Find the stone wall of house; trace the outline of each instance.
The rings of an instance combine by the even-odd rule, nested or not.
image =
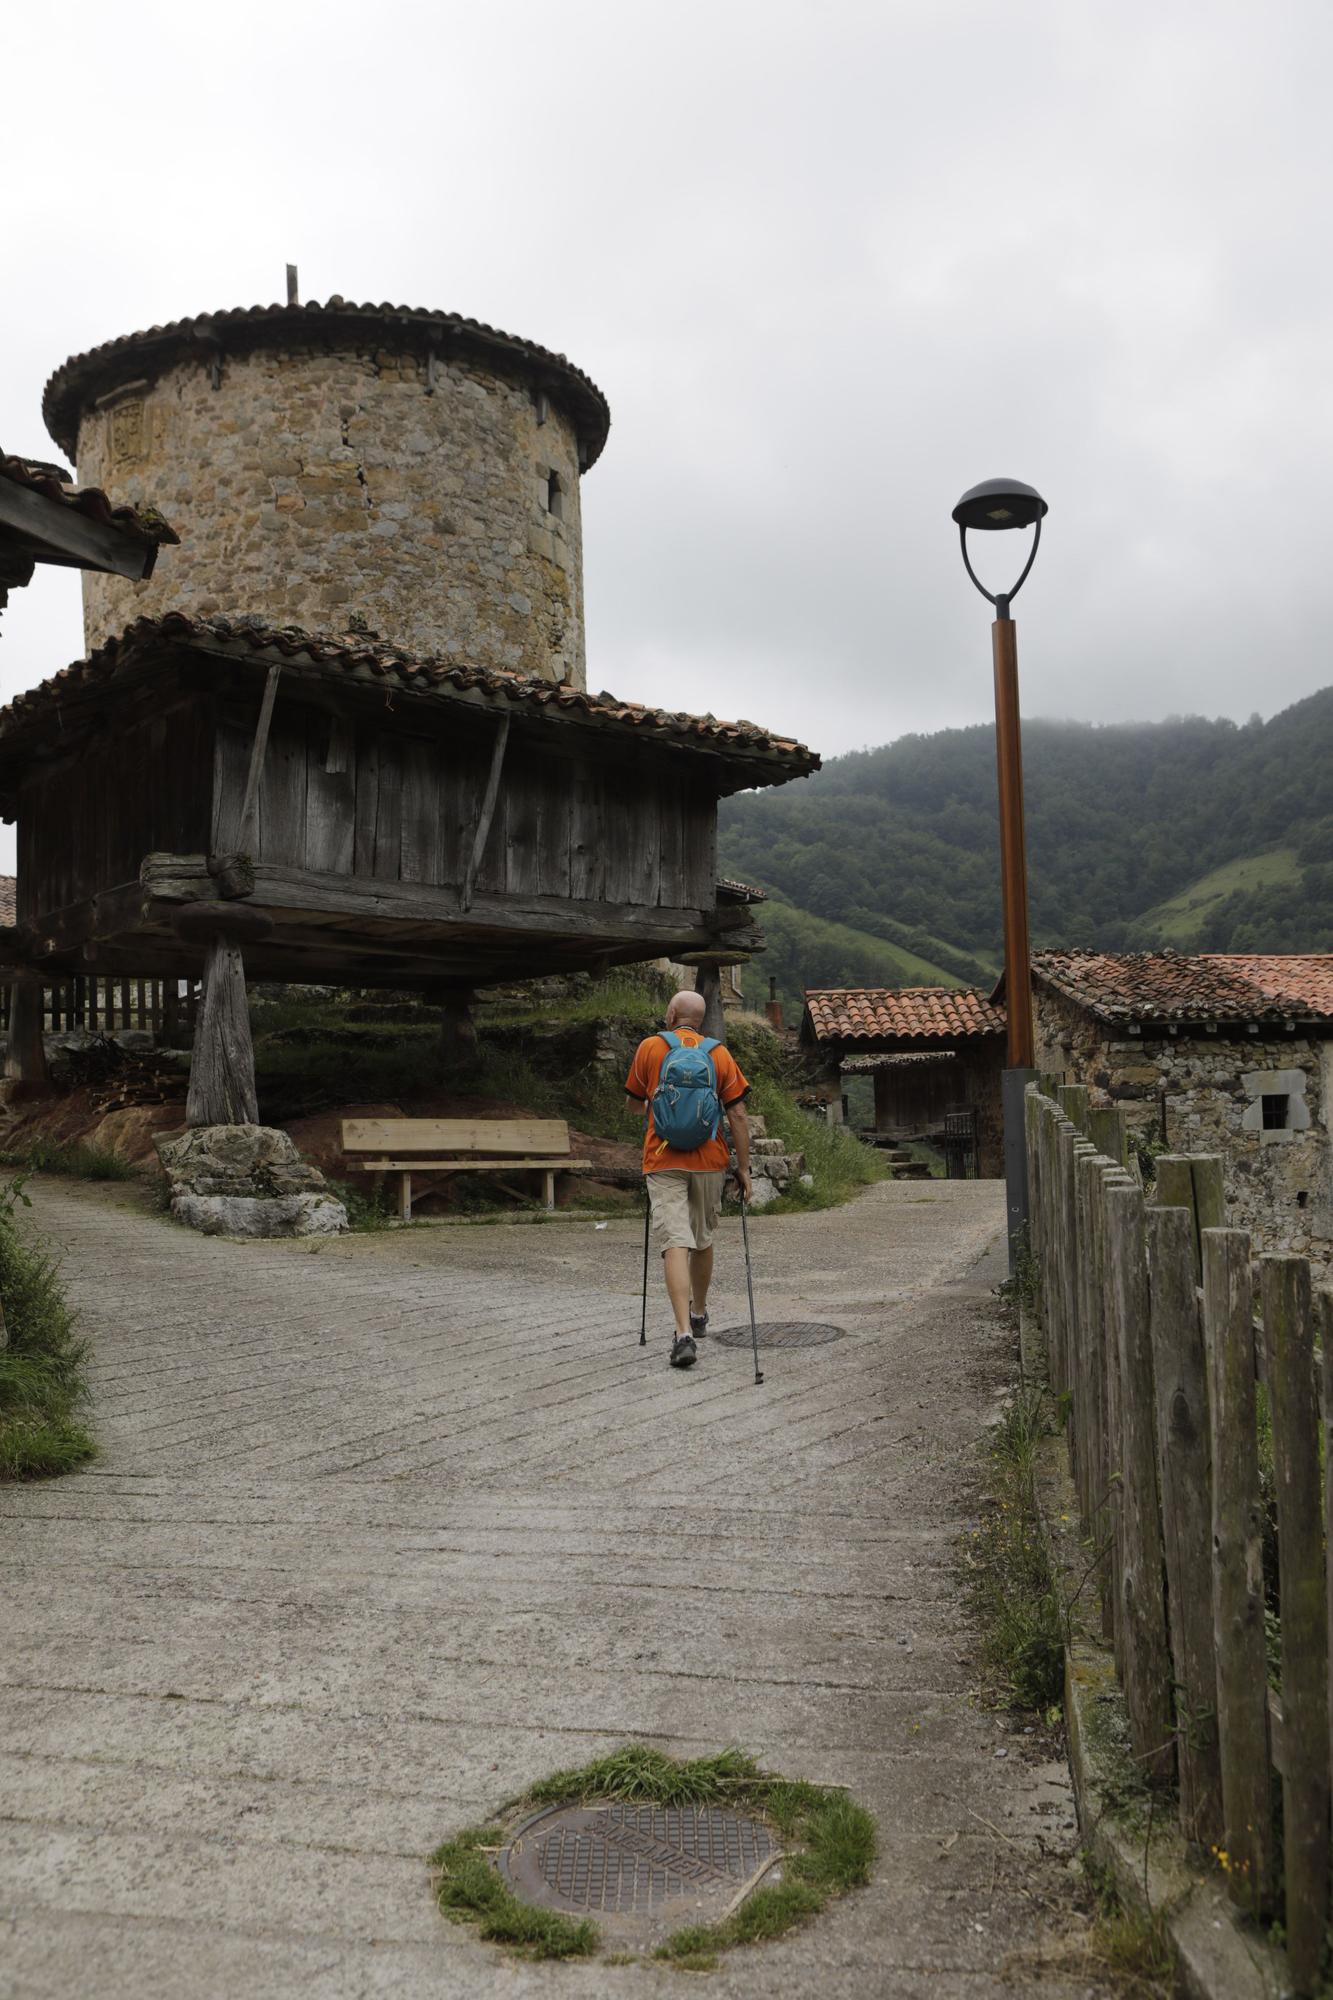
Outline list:
[[[527,672],[582,687],[585,679],[578,445],[574,426],[555,403],[473,361],[437,358],[430,394],[425,357],[366,343],[233,354],[226,358],[215,390],[207,355],[168,368],[150,385],[141,382],[82,415],[77,453],[80,482],[104,488],[115,500],[155,505],[181,536],[146,582],[88,573],[84,578],[85,639],[90,651],[138,617],[178,609],[197,616],[251,616],[328,635],[367,629],[412,650]]]
[[[1250,1230],[1257,1250],[1292,1252],[1333,1264],[1333,1173],[1330,1168],[1330,1110],[1333,1106],[1333,1044],[1285,1034],[1130,1036],[1097,1020],[1061,996],[1037,989],[1037,1066],[1088,1086],[1094,1103],[1123,1105],[1132,1128],[1173,1153],[1219,1153],[1223,1158],[1230,1225]],[[1288,1130],[1264,1131],[1261,1100],[1265,1093],[1289,1097],[1293,1124]]]

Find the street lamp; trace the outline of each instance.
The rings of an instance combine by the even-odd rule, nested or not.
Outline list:
[[[992,631],[995,697],[1007,1017],[1007,1065],[1003,1080],[1004,1143],[1011,1270],[1019,1234],[1027,1222],[1026,1150],[1022,1097],[1035,1065],[1016,634],[1009,605],[1027,577],[1035,560],[1047,504],[1033,487],[1014,480],[990,480],[966,491],[951,514],[959,526],[963,562],[974,585],[996,608]],[[1006,531],[1030,526],[1034,528],[1033,542],[1019,577],[1006,593],[992,594],[978,579],[968,555],[967,531]]]

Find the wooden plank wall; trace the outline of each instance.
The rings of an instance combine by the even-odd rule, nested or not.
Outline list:
[[[266,864],[440,886],[461,886],[470,854],[494,741],[489,717],[450,734],[427,738],[393,726],[349,720],[279,698],[260,787],[256,859]],[[544,751],[538,735],[511,734],[496,808],[475,884],[478,895],[546,896],[660,907],[712,908],[716,882],[716,803],[711,787],[666,763],[618,765]],[[254,725],[240,710],[220,715],[214,754],[213,851],[233,851]]]
[[[196,699],[127,724],[81,744],[77,757],[34,774],[24,785],[19,805],[18,916],[21,922],[73,905],[107,888],[136,880],[143,855],[151,851],[200,852],[205,846],[208,826],[212,727],[207,707]]]

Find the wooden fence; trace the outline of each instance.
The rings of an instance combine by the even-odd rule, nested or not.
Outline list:
[[[44,1031],[61,1032],[79,1028],[105,1033],[134,1027],[160,1034],[181,1025],[192,1026],[197,1015],[198,982],[157,978],[117,978],[86,976],[42,986],[42,1023]],[[11,987],[0,987],[0,1031],[9,1031]]]
[[[1284,1924],[1293,1991],[1314,1993],[1329,1918],[1330,1610],[1333,1605],[1333,1291],[1315,1287],[1307,1260],[1283,1253],[1252,1258],[1248,1233],[1226,1227],[1221,1159],[1164,1155],[1148,1198],[1127,1162],[1123,1113],[1089,1108],[1087,1089],[1043,1081],[1026,1095],[1031,1236],[1052,1387],[1064,1415],[1082,1523],[1096,1566],[1101,1621],[1124,1691],[1134,1753],[1151,1782],[1176,1788],[1181,1831],[1216,1858],[1239,1905]],[[1276,1687],[1270,1689],[1270,1649],[1276,1645]]]

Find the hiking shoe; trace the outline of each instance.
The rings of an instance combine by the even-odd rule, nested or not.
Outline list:
[[[691,1334],[697,1339],[705,1336],[707,1332],[709,1317],[706,1310],[697,1314],[691,1306],[689,1316]]]
[[[678,1335],[674,1338],[669,1360],[672,1367],[687,1368],[695,1364],[697,1356],[695,1341],[690,1335]]]

